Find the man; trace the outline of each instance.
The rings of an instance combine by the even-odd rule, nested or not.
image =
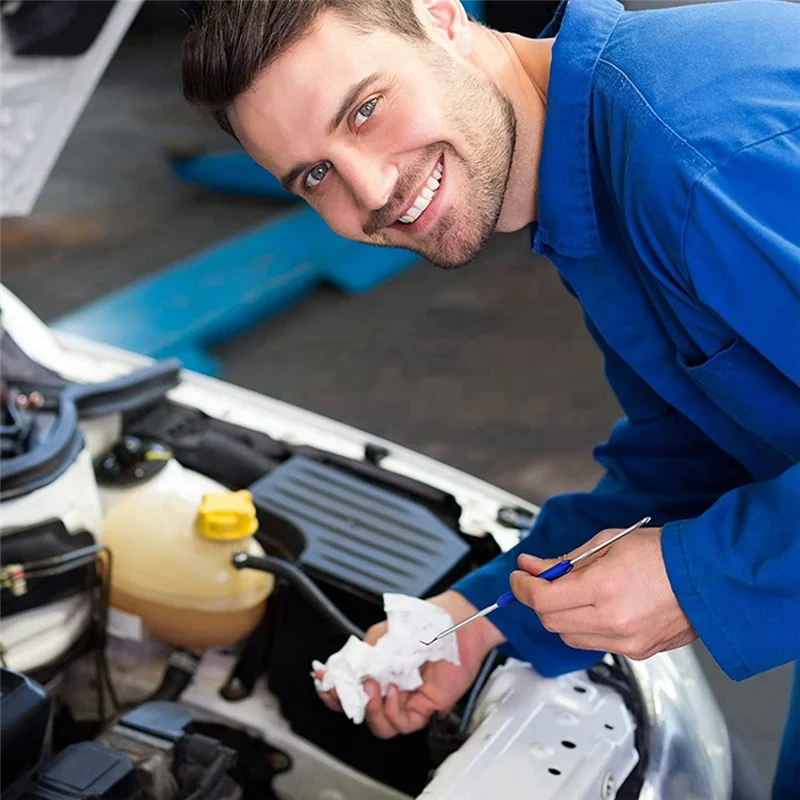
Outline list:
[[[729,2],[629,13],[614,0],[572,0],[538,40],[497,33],[470,20],[457,0],[310,0],[291,2],[211,2],[185,43],[183,75],[186,98],[208,109],[254,158],[318,211],[335,231],[354,240],[412,249],[445,269],[457,269],[478,255],[492,233],[530,226],[533,250],[549,258],[584,309],[587,326],[604,355],[607,377],[626,414],[595,454],[607,472],[593,492],[552,497],[521,545],[431,600],[460,620],[497,598],[510,585],[524,605],[505,609],[459,632],[462,666],[427,664],[419,691],[379,694],[371,683],[367,722],[380,738],[411,732],[463,695],[491,647],[526,660],[546,676],[589,667],[607,650],[638,660],[701,638],[723,670],[736,681],[800,658],[800,6],[779,0]],[[622,540],[583,568],[551,584],[534,577],[556,558],[648,514],[654,525]],[[800,685],[797,679],[773,794],[782,800],[800,795]],[[385,632],[380,625],[368,634],[372,642]]]

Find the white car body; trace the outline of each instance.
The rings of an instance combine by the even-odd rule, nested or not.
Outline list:
[[[645,763],[641,800],[728,800],[732,792],[731,748],[726,724],[691,648],[683,648],[627,665],[644,707],[643,754],[636,751],[636,722],[618,693],[589,679],[583,672],[546,680],[526,664],[511,660],[492,675],[475,705],[467,741],[440,766],[421,795],[424,800],[515,800],[525,798],[573,800],[612,798],[641,758]],[[517,543],[519,534],[497,522],[501,506],[521,506],[536,514],[537,508],[518,497],[422,455],[321,416],[222,381],[186,371],[168,397],[183,405],[288,442],[306,444],[360,460],[368,443],[385,446],[389,453],[380,466],[451,493],[463,510],[459,525],[465,535],[492,535],[503,551]],[[278,702],[262,684],[243,702],[229,703],[217,691],[230,671],[233,657],[224,650],[207,651],[193,682],[180,698],[197,717],[241,728],[290,754],[294,767],[275,778],[274,789],[286,800],[346,800],[404,798],[402,794],[354,770],[294,733],[281,715]],[[147,358],[50,329],[4,287],[0,296],[3,326],[30,357],[72,381],[91,383],[115,378],[152,363]],[[107,417],[81,424],[87,448],[73,468],[50,486],[3,504],[3,526],[56,513],[80,517],[90,530],[98,530],[101,507],[92,494],[77,491],[75,481],[92,481],[88,455],[102,454],[120,435],[120,419]],[[48,619],[31,612],[8,621],[0,630],[8,654],[16,643],[16,667],[21,669],[41,658],[43,650],[63,648],[67,619],[79,626],[80,611],[74,598],[48,611]],[[118,627],[109,649],[112,666],[122,670],[139,634]],[[133,682],[152,673],[163,654],[154,646],[151,664],[141,647],[127,676]]]

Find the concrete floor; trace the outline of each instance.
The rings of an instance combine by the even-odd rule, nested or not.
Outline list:
[[[476,263],[452,275],[421,264],[359,299],[325,288],[282,315],[217,348],[225,379],[313,410],[416,449],[540,503],[551,493],[590,488],[600,475],[590,449],[605,436],[620,411],[603,378],[601,360],[582,323],[580,309],[561,286],[553,267],[531,255],[525,234],[497,237]],[[119,51],[89,104],[30,218],[2,223],[2,281],[47,321],[113,289],[200,251],[275,214],[277,205],[263,200],[221,197],[173,181],[165,160],[166,147],[192,145],[229,146],[229,142],[185,107],[180,96],[176,37],[145,12]],[[766,783],[772,775],[783,722],[791,673],[784,667],[736,686],[721,673],[703,647],[697,651],[730,724],[754,757]]]

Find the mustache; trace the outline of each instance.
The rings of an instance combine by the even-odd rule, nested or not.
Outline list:
[[[427,177],[430,170],[431,160],[442,152],[446,148],[444,143],[437,143],[427,147],[424,152],[410,168],[400,176],[389,200],[382,208],[370,213],[363,227],[364,234],[369,236],[373,235],[394,222],[407,210],[404,204],[408,202],[410,193],[415,190]]]

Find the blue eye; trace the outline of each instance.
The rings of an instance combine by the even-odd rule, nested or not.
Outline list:
[[[354,123],[356,128],[360,127],[372,114],[378,102],[378,98],[373,98],[373,99],[363,104],[357,111],[354,118]]]
[[[306,189],[313,189],[323,180],[331,166],[330,162],[325,161],[315,166],[308,172],[305,182]]]

